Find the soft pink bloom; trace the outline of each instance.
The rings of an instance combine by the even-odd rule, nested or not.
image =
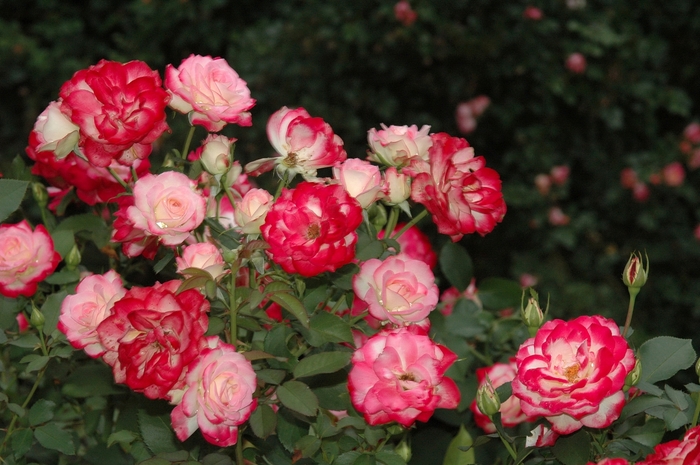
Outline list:
[[[396,324],[410,324],[424,320],[437,305],[439,292],[434,276],[430,268],[423,261],[414,259],[403,253],[388,257],[384,260],[372,259],[366,261],[361,264],[359,273],[353,277],[353,288],[357,297],[367,303],[370,315],[382,321],[389,321]]]
[[[122,243],[122,251],[128,257],[135,257],[141,255],[148,259],[154,259],[158,250],[159,242],[159,236],[155,236],[140,228],[136,228],[127,211],[134,206],[134,196],[122,196],[115,199],[119,209],[114,213],[114,219],[112,235],[112,242]]]
[[[534,428],[526,438],[526,447],[550,447],[554,445],[559,436],[559,434],[542,424],[540,424]]]
[[[691,122],[693,123],[688,124],[684,130],[683,134],[684,138],[692,144],[700,144],[700,123],[696,122]]]
[[[178,68],[168,65],[165,72],[165,86],[172,98],[168,106],[188,116],[191,124],[204,126],[209,132],[218,132],[228,123],[251,127],[252,119],[249,111],[255,104],[255,100],[250,97],[250,91],[246,84],[224,59],[209,56],[191,55],[183,60]]]
[[[570,220],[570,217],[564,213],[560,207],[550,207],[548,214],[548,221],[554,226],[563,226],[569,224]]]
[[[533,6],[527,6],[525,10],[523,12],[523,17],[530,20],[537,21],[542,19],[543,15],[542,11],[538,8]]]
[[[302,182],[292,189],[285,189],[267,214],[265,221],[261,228],[262,237],[271,245],[267,252],[271,259],[289,273],[298,273],[306,277],[311,277],[326,271],[334,271],[355,259],[356,230],[362,221],[362,208],[356,200],[349,196],[342,186],[307,182]]]
[[[177,273],[186,274],[182,272],[188,268],[194,268],[206,271],[216,280],[226,273],[224,261],[221,252],[213,243],[205,242],[200,243],[194,243],[183,248],[182,257],[176,257]]]
[[[485,167],[485,159],[480,156],[475,158],[473,149],[465,139],[452,137],[445,133],[432,134],[433,144],[429,151],[429,163],[413,157],[410,169],[404,169],[414,177],[412,188],[412,199],[417,202],[423,204],[430,213],[440,233],[447,235],[455,242],[461,239],[463,235],[477,232],[482,236],[493,230],[496,224],[502,221],[506,211],[506,207],[501,190],[501,181],[497,172],[490,168]]]
[[[567,69],[571,72],[575,74],[580,74],[584,73],[587,67],[587,62],[585,56],[580,53],[576,52],[569,55],[565,63]]]
[[[453,312],[454,306],[460,299],[465,299],[473,301],[479,308],[482,308],[482,303],[478,296],[478,290],[476,284],[476,279],[473,277],[470,283],[464,291],[460,293],[458,289],[454,287],[450,287],[443,292],[440,297],[440,311],[443,315],[448,316]]]
[[[425,262],[432,271],[437,264],[437,255],[432,246],[429,237],[425,234],[414,224],[404,232],[397,240],[401,248],[401,252],[411,258]],[[405,223],[398,223],[391,235],[395,234],[405,226]],[[377,236],[381,239],[385,237],[383,229]]]
[[[418,157],[427,161],[428,157],[428,150],[433,143],[429,134],[430,126],[424,125],[419,131],[416,125],[408,126],[388,126],[381,124],[382,130],[370,129],[367,136],[370,149],[367,159],[384,165],[398,167],[406,165],[413,157]]]
[[[540,195],[545,196],[550,192],[552,181],[551,177],[548,175],[543,173],[539,173],[541,174],[536,175],[534,181],[535,186],[540,194]]]
[[[234,219],[241,232],[245,234],[260,234],[260,229],[266,218],[268,212],[271,208],[274,202],[273,196],[267,191],[263,189],[253,188],[246,193],[241,200],[236,200],[234,204]]]
[[[523,412],[530,416],[544,416],[552,423],[552,430],[562,435],[569,434],[585,426],[593,428],[605,428],[618,418],[625,403],[625,396],[622,389],[627,375],[635,365],[634,354],[621,334],[615,321],[596,316],[580,316],[570,321],[554,320],[545,323],[536,334],[521,345],[516,355],[517,375],[512,384],[513,394],[520,399]]]
[[[477,368],[476,373],[479,387],[485,384],[487,376],[493,387],[497,388],[506,383],[513,381],[516,375],[516,368],[515,359],[511,358],[508,363],[495,363],[493,366]],[[512,396],[502,403],[499,411],[501,414],[501,421],[504,427],[514,427],[521,423],[535,420],[529,417],[521,410],[520,401],[517,397]],[[488,434],[495,433],[497,429],[488,416],[483,414],[477,406],[476,398],[470,405],[476,424]]]
[[[595,463],[593,462],[589,462],[588,465],[630,465],[629,461],[623,458],[605,458]]]
[[[455,354],[447,348],[433,342],[423,329],[407,327],[389,331],[383,331],[376,334],[366,341],[352,356],[352,368],[348,376],[348,387],[352,403],[356,410],[361,413],[370,425],[379,425],[395,421],[408,428],[416,421],[427,421],[437,408],[454,409],[459,404],[460,392],[453,380],[444,376],[446,371],[457,358]]]
[[[21,312],[16,315],[16,321],[18,325],[19,332],[21,333],[28,330],[30,325],[24,313]]]
[[[664,181],[668,186],[675,187],[682,185],[685,179],[686,174],[682,164],[679,162],[672,162],[664,167],[662,171],[662,176]]]
[[[535,276],[531,274],[527,273],[523,273],[522,275],[521,273],[519,280],[520,286],[524,288],[533,287],[538,283],[538,278]]]
[[[207,172],[213,175],[221,175],[227,172],[231,166],[232,160],[231,148],[236,143],[237,139],[215,134],[209,134],[207,138],[203,141],[201,146],[193,152],[191,159],[200,160],[203,167]]]
[[[245,168],[246,172],[255,176],[275,168],[281,173],[288,172],[293,176],[298,173],[308,180],[315,177],[318,169],[334,166],[346,160],[347,155],[343,147],[343,141],[321,117],[311,117],[304,108],[291,109],[284,107],[272,114],[267,124],[267,131],[268,139],[278,155],[272,158],[264,158],[248,163]]]
[[[557,185],[561,185],[565,184],[569,177],[570,173],[570,167],[565,165],[559,165],[551,168],[550,174],[552,182]]]
[[[477,120],[473,113],[471,106],[466,102],[462,102],[456,107],[455,114],[455,118],[458,129],[461,134],[470,134],[476,129],[477,125]]]
[[[620,181],[622,188],[633,189],[634,187],[639,181],[636,171],[632,168],[628,167],[622,170],[620,176]]]
[[[646,202],[649,198],[651,193],[649,187],[645,183],[641,182],[637,182],[633,187],[633,196],[635,200],[641,203]]]
[[[386,191],[382,200],[385,203],[389,205],[398,205],[410,198],[411,190],[410,177],[403,173],[400,173],[395,167],[391,166],[384,171],[384,187]]]
[[[115,160],[124,165],[131,166],[136,159],[144,159],[151,153],[153,142],[168,129],[166,121],[165,108],[169,99],[167,92],[161,86],[161,80],[158,72],[150,69],[146,63],[139,61],[124,63],[102,60],[98,64],[77,72],[60,90],[61,104],[61,112],[80,128],[79,149],[94,166],[107,167]]]
[[[171,411],[171,419],[174,431],[179,439],[183,442],[199,428],[204,438],[209,442],[219,447],[226,447],[236,444],[238,440],[238,426],[246,422],[257,405],[257,399],[253,397],[256,387],[256,375],[250,362],[231,345],[223,342],[217,337],[209,337],[207,346],[192,363],[186,377],[184,393],[181,402]]]
[[[75,149],[80,138],[79,131],[79,127],[75,124],[64,114],[60,111],[61,100],[50,103],[48,107],[40,114],[35,123],[32,133],[32,137],[36,137],[35,150],[39,152],[48,151],[53,152],[57,159],[64,158]]]
[[[43,225],[37,225],[34,231],[26,220],[22,220],[19,224],[0,224],[0,294],[11,298],[15,298],[21,295],[31,297],[36,293],[38,283],[42,281],[54,271],[61,260],[60,256],[54,249],[53,240]]]
[[[171,389],[182,389],[187,368],[206,345],[204,334],[208,326],[209,303],[198,290],[191,289],[176,293],[182,281],[174,280],[150,287],[133,287],[120,299],[114,303],[111,314],[97,326],[97,332],[101,343],[105,350],[103,360],[112,367],[115,382],[122,383],[152,399],[168,399]]]
[[[657,445],[654,449],[654,453],[650,454],[643,460],[637,463],[637,465],[696,465],[700,463],[700,426],[696,426],[685,433],[683,440],[674,440]]]
[[[383,196],[383,189],[381,173],[378,167],[366,161],[355,158],[351,158],[333,167],[333,177],[343,186],[350,196],[354,198],[359,202],[363,209],[367,208],[377,200]]]
[[[111,310],[115,302],[122,298],[127,291],[123,286],[120,275],[113,269],[102,275],[89,275],[82,279],[76,289],[76,293],[66,297],[62,303],[58,325],[58,329],[65,334],[72,346],[78,349],[84,349],[87,354],[94,358],[101,356],[106,351],[100,341],[97,331],[98,325],[111,314]]]
[[[466,102],[470,107],[475,118],[479,118],[491,104],[491,101],[489,97],[485,95],[479,95]]]
[[[163,244],[172,246],[181,244],[189,237],[191,232],[201,224],[205,216],[206,208],[206,200],[196,189],[195,183],[182,173],[171,171],[156,175],[149,174],[141,178],[134,184],[133,191],[134,205],[128,207],[127,214],[134,228],[144,231],[146,236],[157,236]]]
[[[405,26],[409,26],[415,22],[417,18],[417,13],[413,10],[411,6],[407,0],[400,0],[395,4],[394,8],[394,12],[395,18]]]

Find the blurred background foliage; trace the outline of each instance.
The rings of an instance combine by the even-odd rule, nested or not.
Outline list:
[[[505,220],[491,235],[462,240],[474,260],[476,281],[495,276],[517,279],[525,272],[537,277],[540,296],[550,295],[552,317],[599,313],[624,322],[628,294],[619,277],[631,251],[646,250],[651,262],[651,278],[637,300],[636,338],[663,333],[700,340],[700,241],[693,234],[700,221],[700,173],[679,148],[684,127],[700,118],[700,3],[695,0],[429,0],[410,0],[417,19],[409,24],[396,18],[393,1],[249,0],[0,0],[0,171],[11,178],[11,159],[22,154],[33,122],[73,73],[104,58],[117,61],[142,60],[161,72],[193,53],[224,57],[248,84],[258,104],[253,110],[254,127],[226,129],[240,140],[235,154],[242,163],[272,153],[264,131],[268,116],[282,106],[304,106],[312,115],[323,117],[344,140],[350,156],[365,157],[367,129],[381,125],[431,125],[432,131],[464,136],[502,177],[508,210]],[[461,135],[454,115],[458,104],[482,94],[492,101],[472,133]],[[620,182],[621,171],[630,166],[649,190],[648,200],[639,201]],[[571,174],[563,184],[537,190],[536,175],[549,173],[553,166],[568,166]],[[685,178],[681,185],[654,184],[663,168],[673,162],[681,162]],[[564,64],[574,51],[583,54],[588,64],[583,73],[573,73]],[[543,16],[536,20],[523,15],[527,6],[537,7]]]

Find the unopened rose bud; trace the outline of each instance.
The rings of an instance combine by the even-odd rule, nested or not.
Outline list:
[[[64,259],[67,269],[71,271],[75,270],[80,263],[82,258],[79,249],[75,243],[69,252]]]
[[[527,305],[521,308],[521,314],[523,321],[528,328],[532,328],[537,329],[543,324],[544,319],[544,315],[539,303],[535,297],[529,297]]]
[[[695,365],[695,371],[699,378],[700,378],[700,358],[699,358]]]
[[[222,253],[222,255],[224,262],[229,263],[229,264],[235,262],[238,258],[239,254],[238,250],[228,250],[224,249]]]
[[[45,322],[45,318],[39,309],[32,305],[32,311],[30,317],[30,324],[35,328],[39,330],[43,329]]]
[[[624,389],[626,390],[633,386],[637,384],[640,379],[642,371],[641,363],[639,359],[636,359],[635,367],[630,371],[625,379],[624,385]]]
[[[368,208],[368,218],[370,222],[374,227],[378,231],[382,230],[386,224],[388,220],[388,216],[385,207],[379,204],[375,203]]]
[[[32,193],[34,198],[37,203],[41,208],[45,208],[48,203],[48,194],[47,190],[43,184],[34,182],[36,183],[32,183]]]
[[[485,383],[480,386],[477,392],[476,399],[478,408],[484,415],[491,416],[499,412],[501,404],[500,400],[490,380],[487,375]]]
[[[634,252],[631,255],[624,269],[622,277],[623,282],[628,288],[630,293],[636,295],[641,287],[646,283],[649,272],[649,263],[648,256],[646,256],[646,263],[639,252]]]

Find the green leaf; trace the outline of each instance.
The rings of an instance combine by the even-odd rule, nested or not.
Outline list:
[[[653,418],[645,422],[645,425],[632,428],[625,434],[631,439],[639,443],[652,448],[656,445],[660,443],[666,431],[666,426],[664,421]]]
[[[630,400],[624,407],[621,415],[621,419],[625,419],[629,417],[645,411],[650,408],[666,405],[672,405],[671,401],[667,399],[649,395],[641,395],[643,396],[636,397]]]
[[[43,330],[46,335],[50,334],[56,329],[60,314],[61,304],[68,294],[65,290],[49,295],[41,308],[41,311],[45,318],[45,322]]]
[[[357,461],[362,455],[362,453],[358,451],[349,451],[340,455],[333,463],[335,465],[356,465]]]
[[[294,446],[299,439],[308,433],[309,429],[309,424],[304,422],[292,415],[290,411],[285,408],[281,408],[278,412],[277,425],[277,437],[286,450],[290,452],[294,452]]]
[[[128,445],[135,441],[138,437],[137,433],[127,430],[121,430],[110,434],[107,440],[107,446],[110,447],[114,444],[118,443],[123,446]]]
[[[276,385],[281,383],[284,379],[287,373],[285,370],[267,369],[263,369],[256,372],[257,378],[267,383]]]
[[[293,372],[294,378],[299,378],[328,373],[333,373],[345,367],[350,361],[353,353],[347,352],[334,351],[321,353],[308,356],[299,361]]]
[[[49,423],[35,429],[34,436],[41,445],[47,449],[56,450],[67,455],[75,455],[75,447],[72,439],[72,435],[68,432],[59,428],[55,423]]]
[[[234,465],[234,463],[230,457],[222,454],[216,453],[212,453],[205,456],[201,459],[201,465]]]
[[[153,269],[156,274],[160,273],[174,258],[174,251],[167,249],[163,257],[155,264],[154,263]]]
[[[21,429],[17,430],[12,434],[10,443],[12,450],[16,458],[22,458],[31,448],[34,438],[33,433],[31,429],[27,428],[28,429]]]
[[[54,244],[54,248],[59,254],[63,258],[68,254],[75,244],[74,232],[70,230],[57,230],[52,231],[51,236]]]
[[[316,437],[311,435],[307,435],[298,440],[295,446],[295,450],[302,454],[300,455],[305,458],[313,456],[319,449],[321,445],[321,440]]]
[[[269,405],[261,404],[253,412],[250,417],[249,422],[254,434],[262,439],[266,438],[275,431],[277,424],[277,416],[273,409]]]
[[[376,459],[381,463],[385,465],[406,465],[405,460],[393,451],[387,451],[385,448],[376,453]]]
[[[586,465],[589,460],[591,438],[585,430],[580,430],[570,436],[560,437],[552,448],[552,451],[556,458],[565,465]]]
[[[478,295],[484,307],[488,309],[497,310],[512,307],[519,308],[522,296],[522,289],[518,283],[514,281],[502,278],[489,278],[480,282],[478,288],[479,290]]]
[[[14,340],[9,341],[8,344],[18,347],[27,348],[34,348],[40,346],[41,343],[37,335],[31,333],[27,333]]]
[[[7,406],[8,409],[19,417],[23,417],[26,413],[25,409],[24,409],[19,405],[15,403],[8,403]]]
[[[29,182],[10,179],[0,179],[0,222],[4,221],[15,211],[19,208],[24,197]]]
[[[440,268],[450,284],[462,292],[467,288],[470,283],[473,276],[473,264],[471,258],[465,249],[460,245],[452,242],[448,242],[441,248],[439,259]]]
[[[353,337],[350,325],[344,320],[336,315],[323,311],[312,317],[309,327],[312,331],[318,334],[326,342],[353,342]]]
[[[54,415],[54,408],[56,404],[54,402],[44,399],[40,399],[30,408],[29,415],[29,421],[31,426],[35,426],[46,422],[52,419]]]
[[[114,394],[118,394],[124,392],[123,390],[114,385],[112,372],[110,368],[103,364],[95,364],[93,365],[84,365],[80,366],[70,375],[65,380],[62,390],[63,394],[70,397],[81,398]],[[85,380],[91,380],[86,384]]]
[[[692,340],[688,339],[683,339],[667,336],[661,336],[646,341],[638,350],[637,355],[641,362],[642,366],[642,371],[640,381],[652,384],[662,380],[669,379],[679,371],[687,368],[694,364],[697,357],[692,345]]]
[[[443,465],[460,465],[475,464],[475,453],[473,448],[471,448],[473,440],[471,436],[462,424],[457,434],[450,443],[447,450],[443,461]],[[466,448],[469,447],[470,449],[466,451],[461,448]]]
[[[170,422],[170,418],[166,415],[162,416],[149,414],[145,409],[139,409],[137,414],[140,433],[143,440],[150,450],[155,454],[174,452],[178,451],[180,448],[173,432]]]
[[[80,271],[77,269],[72,270],[64,269],[60,271],[55,273],[54,273],[45,279],[45,283],[46,282],[53,285],[63,285],[67,284],[76,283],[80,281]]]
[[[47,364],[49,360],[48,356],[39,355],[35,354],[31,354],[22,358],[21,363],[28,363],[26,368],[26,372],[29,373],[40,370]]]
[[[307,385],[298,381],[288,381],[277,388],[276,393],[281,403],[288,408],[304,415],[309,416],[315,415],[318,408],[318,399]]]
[[[362,244],[358,244],[357,248],[356,257],[360,262],[365,261],[371,259],[376,259],[380,257],[385,250],[383,241],[377,240],[371,240],[366,243]]]
[[[278,304],[291,313],[305,328],[309,328],[309,318],[305,308],[301,301],[297,297],[290,293],[282,292],[268,294],[269,299]]]

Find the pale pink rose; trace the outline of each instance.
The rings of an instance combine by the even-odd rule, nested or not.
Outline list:
[[[271,209],[274,202],[273,196],[267,191],[263,189],[253,188],[246,193],[240,201],[235,201],[234,208],[234,219],[243,234],[259,234],[261,226],[265,221],[267,213]]]
[[[449,349],[432,341],[424,330],[413,326],[389,331],[381,331],[370,338],[353,354],[352,361],[353,366],[348,376],[348,387],[352,403],[356,410],[361,413],[370,425],[379,425],[395,421],[406,427],[410,427],[416,421],[427,421],[437,408],[454,409],[459,404],[460,393],[454,381],[443,375],[457,358]]]
[[[542,424],[540,424],[534,428],[526,438],[526,447],[550,447],[554,445],[559,436],[559,434]]]
[[[182,257],[176,257],[177,272],[183,274],[187,274],[182,272],[188,268],[194,268],[203,270],[209,273],[213,279],[217,279],[226,273],[224,261],[220,251],[214,244],[207,242],[190,244],[183,248]]]
[[[636,171],[632,168],[628,167],[622,170],[620,176],[620,181],[622,188],[633,189],[634,187],[639,181]]]
[[[75,124],[64,114],[60,111],[61,100],[50,103],[48,107],[40,114],[36,121],[32,132],[36,137],[38,142],[35,146],[36,151],[41,152],[46,151],[50,151],[54,153],[55,157],[59,159],[64,158],[76,148],[80,138],[79,131],[79,127]]]
[[[554,184],[561,185],[565,184],[569,177],[570,173],[570,168],[565,165],[559,165],[551,168],[550,175],[551,179]]]
[[[407,0],[399,0],[394,6],[394,12],[395,18],[405,26],[409,26],[415,22],[417,18],[417,13],[413,10],[411,6]]]
[[[455,117],[458,129],[461,134],[470,134],[476,129],[477,125],[477,121],[472,109],[468,102],[461,102],[457,107],[455,111]]]
[[[33,231],[27,220],[23,220],[18,224],[0,224],[0,294],[11,298],[15,298],[21,295],[28,297],[33,296],[37,290],[38,283],[42,281],[54,271],[61,259],[60,255],[54,250],[53,240],[43,225],[38,225]]]
[[[495,363],[493,366],[477,368],[476,373],[479,386],[486,385],[487,376],[494,389],[499,387],[505,383],[512,382],[516,374],[516,369],[515,358],[511,358],[508,363]],[[527,416],[521,409],[520,400],[514,396],[510,396],[506,401],[501,404],[499,411],[501,414],[501,421],[504,427],[513,427],[525,422],[529,422],[535,419]],[[479,410],[476,399],[474,399],[470,405],[470,409],[474,415],[474,419],[477,425],[488,434],[495,433],[497,430],[490,418]]]
[[[645,183],[641,182],[637,182],[633,187],[633,196],[635,200],[641,203],[646,202],[649,198],[651,193],[649,187]]]
[[[685,434],[682,441],[674,440],[659,444],[654,449],[654,453],[650,454],[643,460],[637,463],[637,465],[696,465],[700,464],[700,426],[696,426],[688,430]]]
[[[672,162],[664,167],[662,171],[662,176],[664,181],[668,186],[675,187],[681,186],[684,182],[686,174],[682,164],[679,162]]]
[[[382,321],[389,321],[399,325],[415,323],[425,319],[428,315],[437,305],[439,293],[433,273],[425,262],[411,258],[404,253],[388,257],[384,260],[371,259],[361,264],[359,273],[353,277],[353,288],[357,297],[367,303],[370,315]]]
[[[378,131],[373,128],[368,131],[368,141],[371,151],[368,155],[369,160],[385,165],[399,167],[407,164],[411,158],[418,157],[427,161],[428,157],[428,150],[432,145],[432,141],[429,134],[430,126],[424,125],[419,131],[416,125],[408,126],[388,126],[381,124],[382,129]]]
[[[491,101],[489,97],[485,95],[480,95],[473,98],[465,103],[469,106],[474,117],[479,118],[491,104]]]
[[[700,123],[696,122],[691,122],[693,123],[688,124],[684,130],[683,134],[685,138],[692,144],[700,144]]]
[[[570,217],[564,213],[560,207],[551,207],[548,213],[548,221],[554,226],[563,226],[569,224],[570,220]]]
[[[551,188],[552,181],[550,176],[541,172],[540,174],[536,175],[534,181],[536,188],[540,194],[540,195],[545,196],[548,194]]]
[[[580,74],[584,73],[587,67],[587,62],[585,56],[582,54],[577,52],[569,55],[567,59],[565,64],[567,69],[571,72],[575,74]]]
[[[541,20],[543,18],[543,14],[541,10],[539,8],[532,6],[528,6],[523,12],[523,17],[530,20],[537,21]]]
[[[625,403],[624,384],[627,376],[636,364],[634,353],[620,333],[615,321],[597,316],[580,316],[570,321],[552,320],[545,323],[534,336],[523,343],[516,354],[517,374],[512,383],[513,394],[520,399],[522,411],[529,416],[544,416],[551,422],[553,431],[563,435],[570,434],[585,426],[592,428],[605,428],[618,418]]]
[[[410,177],[403,173],[400,173],[395,167],[391,166],[384,171],[384,187],[386,191],[382,201],[388,205],[398,205],[405,201],[410,197],[411,189]]]
[[[232,155],[231,150],[237,139],[214,134],[209,134],[202,144],[193,154],[193,159],[199,159],[204,169],[209,173],[213,175],[221,175],[227,172],[232,164]]]
[[[209,442],[222,448],[236,444],[238,440],[238,427],[246,422],[257,405],[257,399],[253,397],[257,381],[255,372],[250,362],[231,345],[223,342],[217,336],[207,338],[208,345],[191,364],[186,380],[186,386],[181,402],[171,411],[171,419],[174,431],[179,439],[183,442],[199,428],[204,438]]]
[[[208,204],[207,217],[216,219],[225,229],[234,229],[239,228],[235,218],[235,209],[228,196],[222,196],[218,204],[212,197]]]
[[[182,173],[171,171],[156,175],[149,174],[139,179],[135,184],[133,190],[134,205],[127,208],[128,218],[133,224],[135,228],[144,231],[148,235],[157,236],[164,245],[178,245],[185,241],[193,230],[197,228],[203,221],[206,209],[206,202],[204,198],[196,189],[195,183]]]
[[[538,282],[538,278],[535,276],[531,274],[527,273],[524,273],[520,275],[519,282],[520,286],[524,288],[534,287]]]
[[[192,55],[183,60],[178,68],[168,65],[165,72],[165,86],[168,92],[172,97],[169,106],[177,111],[188,115],[191,124],[204,126],[209,132],[218,132],[227,124],[231,123],[243,126],[251,126],[252,120],[249,110],[255,105],[255,100],[250,97],[250,91],[246,84],[224,59],[209,56]]]
[[[96,331],[99,324],[111,314],[111,310],[115,302],[122,298],[127,291],[123,286],[120,275],[113,269],[102,275],[89,275],[82,279],[76,289],[76,293],[66,297],[62,303],[58,325],[58,329],[64,334],[73,347],[84,350],[90,356],[94,358],[102,356],[106,350],[102,344]]]
[[[341,184],[351,197],[355,198],[359,202],[363,209],[367,208],[383,195],[382,177],[378,167],[366,161],[355,158],[351,158],[333,167],[333,177]]]

